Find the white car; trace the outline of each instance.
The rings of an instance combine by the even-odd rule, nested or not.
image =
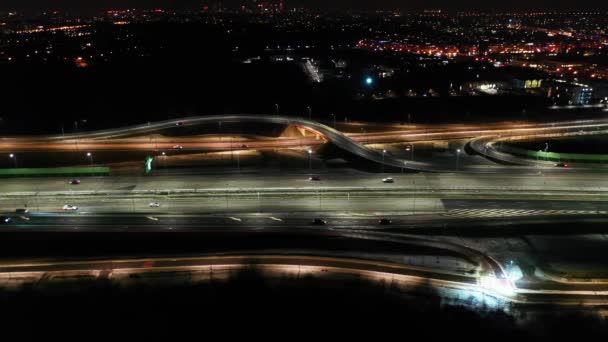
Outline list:
[[[160,203],[156,202],[151,202],[153,203],[149,203],[149,207],[159,207],[161,206]]]
[[[183,146],[181,145],[175,145],[174,144],[173,149],[181,149],[179,150],[183,149]]]
[[[63,206],[63,210],[74,211],[78,210],[79,208],[76,206],[66,204],[66,205]]]
[[[394,183],[394,179],[390,177],[382,179],[382,182],[385,183]]]

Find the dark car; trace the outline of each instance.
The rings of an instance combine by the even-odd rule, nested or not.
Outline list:
[[[78,179],[73,179],[75,180],[71,180],[70,184],[74,185],[78,185],[82,182]]]
[[[315,225],[326,225],[327,222],[325,220],[318,218],[316,218],[312,220],[312,224]]]
[[[311,176],[309,179],[309,180],[314,181],[320,181],[321,179],[321,177],[317,175],[313,175],[315,176]]]
[[[562,167],[567,168],[571,165],[568,164],[563,162],[560,162],[555,165],[557,167]]]
[[[239,147],[244,148],[248,148],[250,147],[246,144],[243,144]]]
[[[0,224],[8,224],[12,223],[12,218],[7,216],[0,216]]]
[[[392,224],[392,221],[386,218],[383,218],[379,219],[378,223],[381,225],[388,225]]]
[[[182,123],[184,122],[180,121],[176,123],[176,126],[181,126],[184,124]]]

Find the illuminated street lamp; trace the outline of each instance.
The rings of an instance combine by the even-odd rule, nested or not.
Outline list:
[[[15,154],[11,153],[10,155],[9,153],[9,158],[13,160],[14,164],[14,167],[17,168],[17,158]]]
[[[457,149],[456,152],[457,152],[456,155],[456,161],[457,171],[459,168],[459,156],[461,152],[461,149]]]
[[[409,152],[410,152],[410,160],[413,161],[414,161],[414,144],[413,144],[406,146],[406,151]]]
[[[279,103],[275,104],[276,113],[278,116],[280,112],[279,109],[279,104],[277,104]]]
[[[310,149],[308,150],[309,160],[309,169],[312,170],[312,155],[313,151]]]
[[[86,156],[89,158],[91,166],[93,163],[93,157],[92,153],[88,152],[87,152]]]
[[[384,163],[385,159],[385,155],[387,151],[385,148],[382,152],[382,173],[384,173],[385,169],[384,171],[385,166]]]
[[[331,113],[333,114],[329,114],[333,117],[333,126],[335,130],[336,127],[336,118],[335,114]]]
[[[307,106],[308,116],[309,116],[309,120],[312,120],[312,111],[310,106]]]

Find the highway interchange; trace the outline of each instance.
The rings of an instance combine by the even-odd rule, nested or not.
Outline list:
[[[548,136],[582,134],[602,134],[608,127],[608,120],[594,120],[541,124],[510,123],[481,126],[461,125],[457,128],[395,127],[395,131],[346,134],[326,125],[302,119],[267,116],[236,115],[188,118],[125,128],[60,136],[8,137],[0,140],[0,150],[22,153],[34,151],[153,151],[157,156],[163,151],[172,151],[177,144],[181,153],[266,149],[315,148],[330,143],[356,157],[392,168],[385,173],[350,170],[326,170],[254,171],[242,173],[181,174],[177,171],[106,177],[84,177],[79,185],[71,185],[68,178],[0,179],[0,213],[14,217],[14,224],[1,227],[6,232],[112,232],[129,233],[178,232],[258,234],[276,234],[296,231],[308,234],[327,234],[356,239],[385,241],[406,240],[413,245],[433,244],[434,248],[459,254],[477,268],[473,283],[467,280],[444,282],[442,267],[423,266],[416,271],[395,272],[350,265],[347,269],[430,279],[444,287],[459,286],[513,302],[588,303],[594,305],[608,305],[606,293],[608,281],[556,282],[554,277],[525,274],[526,288],[520,288],[505,269],[507,257],[468,247],[468,242],[450,232],[451,227],[474,226],[482,236],[485,229],[496,225],[539,224],[556,224],[562,222],[582,222],[603,223],[608,217],[607,186],[603,167],[579,165],[571,169],[562,169],[543,163],[525,162],[526,166],[495,165],[480,167],[466,164],[458,167],[408,159],[369,147],[374,144],[461,139],[471,140],[473,150],[477,150],[475,141],[481,141],[483,151],[489,141],[509,135]],[[219,122],[260,122],[292,126],[309,133],[298,137],[290,136],[263,138],[249,136],[244,140],[204,136],[165,137],[160,133],[164,130]],[[306,256],[300,254],[295,264],[302,266],[319,266],[311,259],[329,253],[308,246]],[[375,259],[364,251],[351,251],[343,258],[320,266],[341,268],[348,259]],[[74,266],[74,272],[103,271],[109,267],[93,263]],[[442,227],[441,231],[424,238],[413,238],[425,227]],[[7,263],[0,273],[7,277],[19,263]],[[311,224],[313,217],[327,220],[327,225],[317,226]],[[79,211],[67,212],[61,208],[66,204],[79,206]],[[37,272],[56,272],[52,262],[46,269],[32,268]],[[379,218],[390,218],[392,225],[378,225]],[[385,184],[381,179],[389,175],[395,183]],[[16,208],[27,208],[29,212],[16,214]],[[312,174],[320,175],[320,181],[309,180]],[[584,226],[580,225],[580,234],[586,233]],[[290,253],[286,248],[278,249],[282,253]],[[275,265],[275,261],[259,263]],[[420,269],[427,272],[421,277]],[[205,265],[205,260],[195,266]]]

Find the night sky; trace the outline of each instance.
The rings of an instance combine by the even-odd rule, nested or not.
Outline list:
[[[343,8],[391,8],[414,9],[432,8],[453,9],[481,9],[485,10],[492,9],[608,9],[608,1],[604,0],[504,0],[497,1],[489,0],[351,0],[285,0],[288,6],[303,5],[309,7],[338,9]],[[91,9],[126,8],[130,7],[149,8],[156,7],[195,8],[206,2],[210,3],[218,0],[0,0],[0,9],[37,10],[60,9]],[[223,4],[230,5],[253,0],[221,0]]]

